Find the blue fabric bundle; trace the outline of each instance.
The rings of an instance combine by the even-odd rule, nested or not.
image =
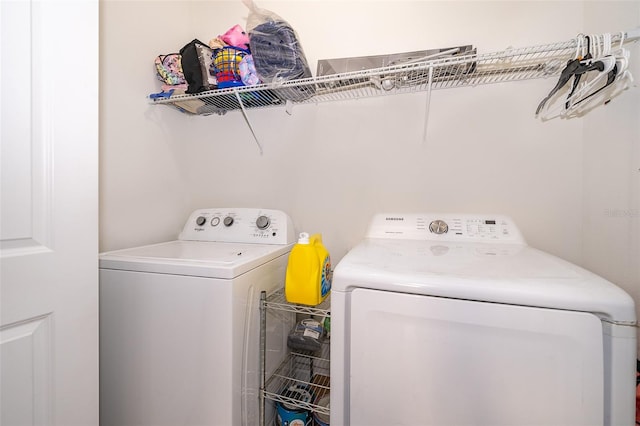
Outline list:
[[[256,70],[261,80],[266,83],[281,83],[285,81],[306,78],[312,75],[302,48],[293,29],[284,21],[266,21],[252,29],[249,34],[250,40],[250,49],[252,53]],[[307,99],[315,94],[315,85],[302,85],[290,86],[277,89],[278,96],[282,99],[296,101]]]

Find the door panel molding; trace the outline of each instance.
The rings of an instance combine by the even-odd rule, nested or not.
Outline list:
[[[19,2],[2,2],[0,13],[2,24],[2,68],[0,72],[3,96],[0,111],[0,121],[2,153],[2,205],[0,233],[0,258],[31,255],[46,252],[53,248],[53,136],[54,104],[47,88],[56,84],[43,66],[47,58],[44,39],[44,19],[41,2],[23,1]],[[24,54],[27,50],[32,52],[25,58]]]
[[[13,425],[31,424],[38,425],[52,425],[52,365],[51,328],[52,314],[47,314],[0,327],[0,366],[3,376],[1,393],[0,424]]]

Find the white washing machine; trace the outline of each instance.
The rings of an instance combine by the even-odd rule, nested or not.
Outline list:
[[[283,286],[288,256],[296,237],[291,219],[282,211],[242,208],[200,209],[191,214],[178,240],[100,254],[100,426],[152,425],[157,426],[229,426],[258,424],[259,378],[259,300],[262,289],[268,292]],[[286,352],[286,337],[291,324],[269,320],[267,370],[273,371]]]
[[[331,424],[352,426],[425,425],[633,425],[635,417],[636,320],[633,299],[617,286],[568,262],[527,246],[511,219],[501,216],[409,214],[387,214],[374,217],[365,239],[341,260],[334,271],[332,294],[331,381]]]

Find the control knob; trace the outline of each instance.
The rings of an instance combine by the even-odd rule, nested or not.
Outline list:
[[[429,228],[430,232],[440,235],[440,234],[444,234],[448,232],[448,227],[447,223],[442,220],[435,220],[430,223]]]
[[[234,221],[233,217],[229,216],[228,216],[224,218],[223,223],[226,227],[228,227],[232,225]]]
[[[203,216],[198,216],[196,220],[196,224],[199,226],[203,226],[206,222],[206,218]]]
[[[263,216],[259,216],[256,221],[256,226],[259,228],[257,229],[263,230],[269,227],[270,223],[270,219],[266,216],[262,215]]]

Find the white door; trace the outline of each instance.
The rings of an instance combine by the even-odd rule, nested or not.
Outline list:
[[[0,0],[0,29],[1,33],[0,78],[1,97],[0,124],[1,185],[0,192],[0,423],[4,426],[33,425],[89,426],[98,424],[97,243],[98,99],[98,0]]]

